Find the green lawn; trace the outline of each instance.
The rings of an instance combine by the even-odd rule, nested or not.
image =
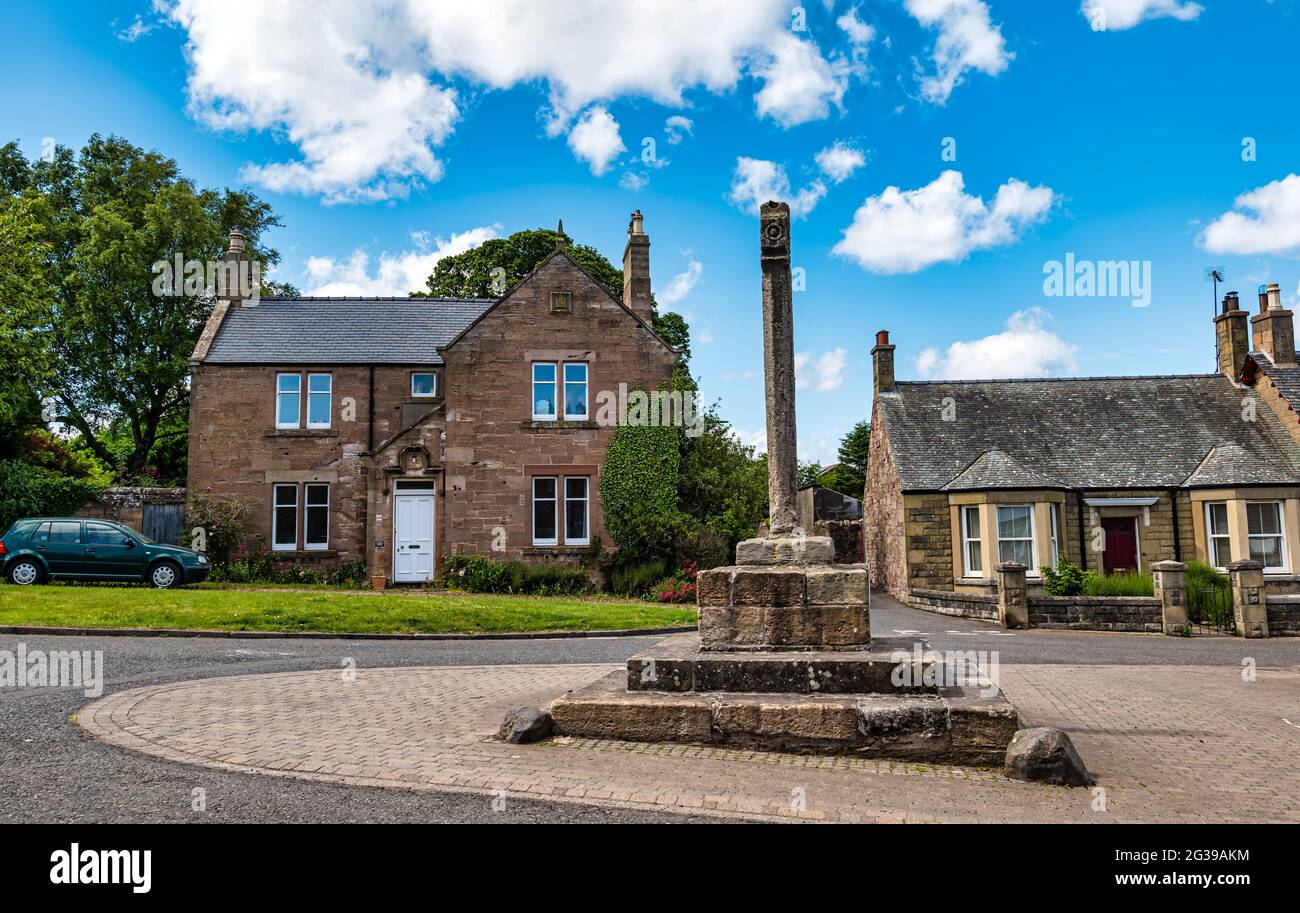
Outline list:
[[[305,590],[182,589],[163,591],[134,586],[58,585],[19,587],[0,584],[0,625],[199,629],[350,633],[469,633],[621,629],[695,624],[694,606],[575,597],[538,597],[467,594]]]

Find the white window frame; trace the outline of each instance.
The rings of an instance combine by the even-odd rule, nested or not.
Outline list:
[[[960,505],[960,517],[961,549],[963,573],[965,577],[980,578],[984,577],[982,541],[980,534],[980,505]],[[978,550],[981,568],[977,570],[972,570],[970,558],[970,548],[973,544]],[[970,529],[969,511],[974,511],[975,523],[975,529]]]
[[[1205,506],[1205,525],[1207,545],[1207,562],[1221,570],[1226,570],[1226,564],[1221,566],[1216,564],[1215,540],[1221,539],[1229,543],[1229,556],[1231,560],[1231,527],[1227,501],[1206,501]],[[1213,510],[1214,506],[1223,506],[1225,528],[1223,532],[1214,533]]]
[[[282,372],[276,374],[275,399],[275,429],[299,429],[302,415],[302,374],[295,372]],[[295,400],[294,418],[292,422],[282,421],[280,405],[282,396],[294,396]],[[296,389],[292,391],[281,390],[281,381],[286,378],[293,378],[296,382]]]
[[[563,390],[564,420],[588,420],[590,407],[589,396],[589,367],[587,362],[565,362],[560,367]],[[582,413],[568,413],[568,390],[571,384],[575,386],[582,384],[584,409]],[[569,381],[568,372],[570,367],[582,369],[582,381]]]
[[[300,518],[298,485],[295,483],[274,483],[272,487],[272,533],[271,542],[273,551],[297,551],[299,522]],[[293,542],[289,544],[283,544],[279,542],[279,509],[292,507],[294,512],[293,531]],[[294,491],[294,499],[292,504],[280,504],[277,495],[281,489],[288,489]]]
[[[332,495],[329,483],[305,483],[303,487],[302,500],[302,541],[304,550],[328,550],[330,539],[330,512]],[[312,543],[308,541],[309,518],[310,512],[314,510],[325,510],[325,541],[321,543]],[[311,488],[325,488],[325,504],[311,504],[309,494]]]
[[[563,504],[564,508],[562,517],[564,534],[564,541],[566,545],[584,546],[589,545],[591,540],[590,517],[590,495],[591,491],[590,478],[586,475],[581,476],[566,476],[563,480]],[[577,538],[570,538],[568,534],[568,509],[571,501],[575,502],[581,501],[583,505],[583,527],[585,536]],[[572,480],[581,480],[584,484],[584,494],[582,498],[570,498],[568,492],[568,483]]]
[[[561,478],[557,476],[533,476],[530,485],[531,533],[533,546],[558,546],[561,526],[563,519],[560,508],[562,503],[561,492]],[[555,521],[554,530],[554,537],[549,539],[539,538],[537,534],[537,506],[539,502],[537,495],[537,483],[544,480],[551,481],[554,485],[554,495],[550,498],[541,498],[543,502],[548,501],[553,504]]]
[[[325,372],[312,372],[307,374],[306,419],[306,428],[311,429],[329,429],[332,424],[332,374]],[[311,405],[314,397],[325,396],[327,401],[326,418],[323,423],[311,421]],[[327,382],[327,388],[322,391],[315,391],[311,389],[313,379],[324,377]]]
[[[1246,556],[1251,558],[1252,552],[1249,545],[1253,539],[1278,539],[1282,564],[1278,566],[1270,566],[1266,565],[1263,569],[1265,573],[1289,573],[1289,564],[1288,545],[1286,535],[1286,516],[1283,502],[1275,500],[1256,500],[1245,502],[1247,515],[1247,545]],[[1271,505],[1277,510],[1278,534],[1253,534],[1249,532],[1249,508],[1253,505]]]
[[[558,398],[562,384],[560,372],[560,363],[540,361],[531,363],[530,372],[531,379],[530,390],[531,399],[530,410],[534,421],[557,421],[560,414],[560,405]],[[539,413],[534,410],[538,401],[537,388],[539,384],[549,384],[552,390],[551,401],[552,409],[551,413]],[[549,381],[538,381],[537,376],[537,369],[542,366],[549,366],[553,372],[553,379]]]
[[[1002,510],[1028,509],[1029,521],[1029,530],[1028,541],[1030,545],[1030,561],[1027,567],[1027,576],[1035,576],[1039,573],[1037,569],[1038,562],[1036,538],[1036,529],[1034,504],[1004,504],[995,506],[995,517],[996,553],[999,564],[1003,563],[1001,548],[1001,542],[1019,542],[1026,541],[1025,537],[1003,538],[1000,533],[1000,519],[999,515]]]
[[[410,391],[412,398],[431,398],[437,396],[438,382],[438,377],[436,372],[422,372],[411,372]],[[432,392],[426,393],[417,392],[416,387],[416,378],[426,376],[432,378],[433,382]]]

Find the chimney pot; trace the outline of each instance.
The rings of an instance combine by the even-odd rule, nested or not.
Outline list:
[[[1231,311],[1239,310],[1239,294],[1234,291],[1225,293],[1223,300],[1223,313],[1227,313]]]
[[[246,249],[246,237],[242,231],[236,229],[230,231],[228,242],[228,253],[238,255],[243,254]]]
[[[876,335],[876,345],[889,345],[889,334],[888,330],[879,330]]]

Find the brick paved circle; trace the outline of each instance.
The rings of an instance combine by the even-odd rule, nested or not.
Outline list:
[[[1293,763],[1300,750],[1300,729],[1283,722],[1300,723],[1300,673],[1264,671],[1250,684],[1230,667],[1018,666],[1002,668],[1003,686],[1029,722],[1068,728],[1106,791],[1104,812],[1093,793],[1010,781],[997,772],[850,758],[824,758],[689,746],[560,739],[544,745],[509,746],[490,739],[506,710],[519,705],[541,705],[616,668],[606,664],[359,669],[350,681],[341,670],[224,677],[145,687],[113,694],[83,707],[76,720],[94,739],[170,761],[249,773],[379,787],[483,793],[485,802],[514,795],[663,810],[832,821],[1300,821],[1300,782]]]

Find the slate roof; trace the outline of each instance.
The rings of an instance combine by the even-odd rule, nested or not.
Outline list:
[[[1220,374],[1202,375],[897,383],[897,395],[881,395],[879,402],[903,491],[937,491],[949,488],[1145,488],[1240,484],[1300,484],[1300,450],[1256,393],[1237,388]],[[1256,400],[1255,421],[1243,421],[1242,399],[1248,396]]]
[[[263,298],[256,306],[230,308],[203,362],[207,363],[280,364],[442,364],[437,348],[447,344],[494,304],[496,299],[400,298]]]
[[[1266,354],[1259,352],[1251,352],[1250,357],[1281,395],[1294,407],[1300,404],[1300,367],[1279,367],[1273,364]]]
[[[949,491],[1012,487],[1023,488],[1059,488],[1066,487],[1059,481],[1022,465],[1000,449],[993,449],[983,453],[968,467],[944,487]]]

